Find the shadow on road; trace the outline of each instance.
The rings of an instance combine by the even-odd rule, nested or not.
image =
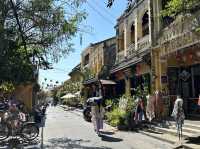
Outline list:
[[[200,136],[196,137],[189,137],[186,139],[188,144],[189,143],[200,145]]]
[[[26,148],[31,149],[40,149],[34,146],[37,146],[39,144],[39,140],[37,139],[33,141],[29,142],[27,142],[21,139],[22,138],[17,138],[18,137],[14,138],[11,138],[4,141],[1,141],[0,144],[0,149],[14,149],[12,148],[22,149]]]
[[[124,140],[120,138],[117,138],[105,135],[101,134],[101,136],[100,136],[102,140],[102,141],[113,142],[120,142]]]
[[[115,132],[105,131],[101,131],[101,134],[109,135],[113,135],[114,133]]]
[[[112,149],[110,148],[106,147],[102,147],[86,146],[82,145],[82,143],[88,143],[91,141],[87,140],[81,140],[83,139],[74,140],[67,138],[55,138],[48,140],[47,144],[44,144],[42,149],[52,149],[56,148],[61,149]]]
[[[147,132],[157,134],[162,134],[164,133],[153,130],[148,129],[147,131],[146,129]]]

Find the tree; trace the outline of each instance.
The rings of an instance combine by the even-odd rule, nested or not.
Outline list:
[[[42,68],[47,69],[51,68],[51,62],[57,62],[63,55],[67,55],[71,51],[73,51],[73,45],[71,42],[72,37],[76,35],[79,30],[81,21],[86,17],[85,12],[80,9],[80,5],[82,4],[84,0],[27,0],[29,1],[21,0],[0,0],[0,68],[0,72],[4,72],[0,76],[1,82],[6,81],[10,81],[16,83],[32,81],[34,73],[33,72],[37,70],[36,65]]]
[[[194,30],[198,32],[200,31],[200,20],[199,13],[195,13],[198,11],[196,10],[200,10],[200,1],[198,0],[169,0],[166,5],[164,9],[161,13],[163,16],[169,16],[175,19],[177,16],[181,15],[184,17],[182,18],[187,17],[188,17],[188,16],[194,20],[196,21],[192,24],[194,24],[196,29]]]
[[[200,5],[198,4],[200,4],[199,0],[169,0],[167,4],[164,9],[163,14],[168,16],[175,17],[180,14],[193,13],[195,10],[200,9]]]

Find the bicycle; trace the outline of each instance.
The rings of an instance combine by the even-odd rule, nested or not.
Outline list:
[[[0,141],[1,141],[5,140],[11,136],[19,136],[26,141],[32,141],[38,137],[39,133],[39,129],[35,122],[26,121],[27,118],[26,117],[24,113],[16,111],[14,112],[11,110],[4,110],[4,113],[2,118],[1,116],[0,123]]]

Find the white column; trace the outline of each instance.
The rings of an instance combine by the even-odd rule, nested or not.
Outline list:
[[[138,16],[136,12],[135,19],[135,50],[139,49],[138,48]]]
[[[127,20],[124,20],[124,56],[127,56],[127,36],[128,32],[127,25],[128,27],[127,23],[128,25]]]

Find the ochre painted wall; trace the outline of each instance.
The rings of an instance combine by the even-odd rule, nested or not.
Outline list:
[[[28,109],[28,110],[32,110],[32,99],[33,89],[33,85],[19,85],[18,87],[17,85],[15,92],[14,90],[14,94],[16,98],[17,99],[22,101]]]

